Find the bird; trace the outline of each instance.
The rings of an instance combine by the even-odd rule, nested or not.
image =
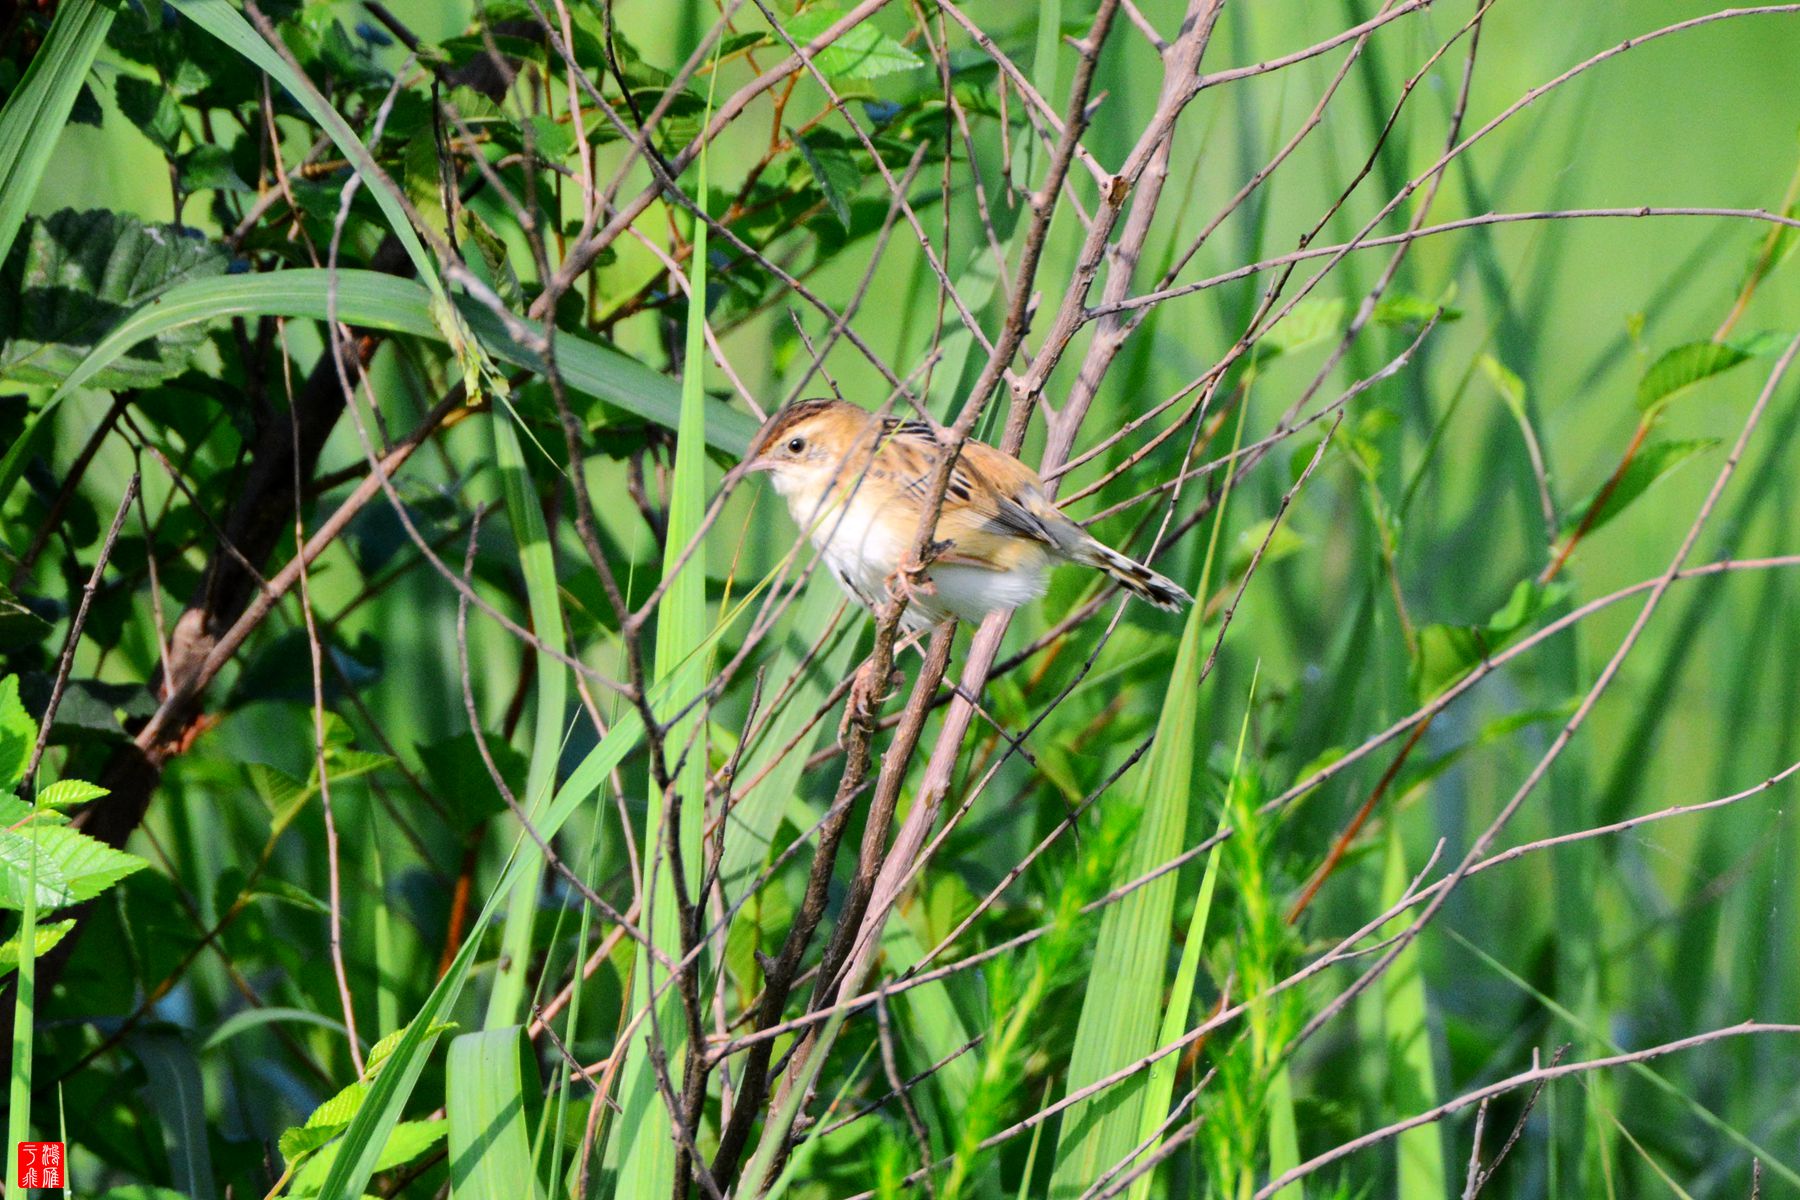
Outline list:
[[[900,629],[916,635],[954,618],[976,625],[992,612],[1015,609],[1044,595],[1051,566],[1070,562],[1099,570],[1132,594],[1160,609],[1179,612],[1193,598],[1175,582],[1098,541],[1054,505],[1037,473],[1008,453],[973,439],[964,441],[949,479],[926,564],[912,562],[921,517],[947,446],[931,423],[877,414],[841,399],[808,399],[777,409],[760,428],[740,469],[745,473],[766,472],[796,523],[818,549],[826,567],[852,600],[873,611],[898,589],[908,597]]]

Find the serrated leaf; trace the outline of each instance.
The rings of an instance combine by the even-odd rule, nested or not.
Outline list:
[[[921,66],[922,60],[905,46],[880,30],[870,21],[866,20],[850,29],[812,59],[823,73],[834,80],[844,78],[868,79]],[[786,22],[785,31],[802,49],[845,16],[846,10],[836,5],[823,4],[810,7]]]
[[[75,921],[71,919],[58,922],[36,924],[34,957],[40,957],[53,948],[74,927]],[[19,963],[20,939],[16,936],[0,944],[0,979],[17,970]]]
[[[15,674],[0,678],[0,792],[14,792],[22,782],[38,733],[37,724],[23,706],[19,693],[19,679]]]
[[[79,780],[70,779],[58,781],[39,790],[36,796],[36,803],[41,807],[58,808],[82,803],[108,795],[110,790]]]
[[[1599,489],[1568,510],[1569,516],[1561,533],[1566,538],[1586,519],[1585,538],[1619,515],[1657,482],[1697,455],[1718,445],[1719,439],[1708,439],[1654,440],[1644,445],[1626,466],[1617,483],[1607,495],[1598,512],[1590,519],[1586,516],[1600,494]]]
[[[39,852],[37,902],[42,907],[59,907],[92,899],[116,882],[148,865],[144,859],[113,848],[66,826],[35,823],[23,829],[0,830],[0,908],[23,909],[26,896],[33,842]]]
[[[65,210],[31,220],[0,275],[0,328],[10,335],[0,347],[0,376],[27,383],[59,383],[115,325],[168,287],[225,273],[227,258],[223,249],[176,225],[143,223],[131,215],[104,210]],[[113,389],[151,385],[181,372],[206,335],[204,325],[165,330],[133,347],[91,378],[90,386]]]
[[[1751,358],[1781,349],[1790,338],[1787,334],[1766,332],[1735,342],[1695,342],[1676,347],[1663,354],[1641,377],[1637,391],[1637,404],[1640,411],[1647,414],[1658,412],[1681,394],[1704,380],[1725,372]]]
[[[568,156],[575,148],[575,137],[571,125],[543,114],[534,114],[526,119],[531,133],[534,151],[539,159],[546,162],[559,162]]]

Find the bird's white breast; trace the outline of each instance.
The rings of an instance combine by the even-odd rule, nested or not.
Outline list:
[[[795,490],[786,497],[795,523],[807,531],[833,576],[852,598],[869,607],[880,603],[886,597],[886,581],[897,568],[913,530],[902,531],[893,514],[860,489],[845,501],[827,500]]]

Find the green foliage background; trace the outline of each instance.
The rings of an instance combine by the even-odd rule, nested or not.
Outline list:
[[[664,805],[647,764],[639,709],[553,652],[623,682],[634,668],[583,539],[552,387],[517,327],[543,283],[516,216],[489,185],[447,226],[429,77],[366,10],[348,3],[266,3],[260,10],[416,213],[429,242],[417,282],[372,278],[386,212],[370,180],[351,201],[340,292],[321,273],[351,165],[323,140],[293,182],[298,222],[282,200],[225,240],[269,186],[263,76],[204,29],[240,9],[121,3],[0,270],[0,652],[41,719],[59,655],[127,479],[142,486],[71,660],[37,795],[54,776],[113,788],[274,423],[325,354],[324,306],[383,337],[356,402],[368,437],[392,442],[451,394],[470,396],[274,607],[207,690],[124,845],[149,867],[80,912],[28,1015],[36,1030],[31,1096],[38,1137],[66,1132],[78,1195],[666,1195],[686,1163],[642,1042],[630,1045],[654,957],[617,931],[636,895],[654,909],[652,938],[674,954],[674,894],[642,886]],[[845,1018],[785,1174],[732,1194],[907,1195],[928,1157],[939,1195],[1095,1195],[1099,1170],[1147,1142],[1167,1153],[1132,1195],[1249,1197],[1297,1162],[1560,1055],[1610,1056],[1749,1021],[1800,1022],[1800,834],[1790,781],[1699,815],[1674,818],[1521,857],[1463,882],[1388,971],[1315,1035],[1307,1027],[1379,954],[1348,960],[1258,999],[1383,912],[1429,864],[1442,877],[1502,809],[1550,746],[1637,617],[1640,598],[1583,614],[1445,707],[1387,782],[1400,738],[1274,811],[1260,807],[1439,695],[1490,655],[1668,566],[1800,319],[1791,227],[1729,216],[1618,215],[1471,227],[1419,239],[1373,320],[1328,370],[1310,412],[1422,341],[1406,363],[1242,472],[1209,473],[1178,491],[1158,562],[1209,603],[1186,624],[1115,604],[988,684],[945,810],[974,797],[884,932],[875,980],[893,980],[954,931],[942,979]],[[829,755],[835,704],[798,751],[778,756],[870,642],[821,579],[770,630],[752,635],[758,588],[794,544],[786,513],[760,486],[733,490],[704,536],[704,556],[673,570],[763,407],[833,389],[873,409],[891,398],[881,372],[830,321],[714,231],[695,264],[692,214],[657,201],[554,308],[594,533],[626,599],[641,606],[673,574],[642,633],[692,859],[739,767],[718,873],[744,904],[699,960],[734,1036],[800,904],[843,760]],[[1453,161],[1427,223],[1491,213],[1645,207],[1795,211],[1800,13],[1724,19],[1633,48],[1546,94]],[[1513,1090],[1310,1173],[1278,1194],[1460,1196],[1477,1130],[1484,1162],[1521,1128],[1483,1195],[1800,1195],[1800,1082],[1792,1034],[1731,1037],[1641,1064]],[[1495,849],[1755,787],[1800,759],[1800,591],[1792,563],[1675,583],[1580,731],[1506,827]],[[888,189],[822,88],[802,77],[777,115],[767,95],[680,181],[749,246],[768,252],[948,421],[981,368],[907,221],[890,220]],[[896,2],[820,63],[899,176],[924,147],[907,195],[990,338],[1005,296],[980,301],[993,265],[972,178],[1009,250],[1021,207],[1004,186],[1045,169],[1013,90],[956,26]],[[1315,132],[1206,242],[1180,283],[1285,254],[1329,210],[1316,243],[1341,243],[1442,154],[1468,51],[1461,39],[1404,94],[1401,86],[1480,6],[1446,0],[1392,21],[1369,40]],[[1134,292],[1142,292],[1301,124],[1343,61],[1343,51],[1208,89],[1184,113]],[[581,184],[561,73],[546,84],[543,49],[501,106],[455,75],[483,45],[468,4],[390,3],[443,72],[480,154],[519,196],[531,185],[558,256],[574,242]],[[1463,131],[1622,39],[1712,11],[1676,1],[1590,6],[1500,0],[1483,12]],[[1392,251],[1365,249],[1335,267],[1222,388],[1196,464],[1265,438],[1326,362]],[[1151,410],[1218,363],[1244,331],[1270,273],[1158,304],[1106,375],[1075,450]],[[1790,374],[1773,393],[1689,565],[1800,554],[1800,390]],[[1155,50],[1123,16],[1097,64],[1085,146],[1113,170],[1147,124],[1161,73]],[[1205,68],[1254,64],[1375,15],[1367,0],[1226,5]],[[1061,108],[1095,5],[963,5]],[[653,106],[719,12],[698,0],[612,6],[639,109]],[[1165,510],[1142,494],[1182,473],[1189,427],[1069,509],[1136,554]],[[751,6],[735,18],[742,40],[673,103],[658,149],[674,155],[736,89],[785,53]],[[335,419],[301,494],[310,535],[368,473],[356,422]],[[123,321],[154,319],[156,296],[191,285],[210,319],[140,340],[73,388],[63,383]],[[1143,1070],[1091,1103],[1033,1116],[1226,1006],[1257,1001],[1156,1074]],[[493,766],[575,880],[546,868],[491,776],[464,709],[457,588],[466,548],[468,680]],[[1076,270],[1083,229],[1066,205],[1049,226],[1032,351]],[[1011,623],[1003,660],[1097,593],[1074,569]],[[947,38],[970,124],[945,166],[941,81],[919,29]],[[6,11],[0,85],[20,94],[48,15]],[[321,138],[277,84],[268,97],[290,167]],[[1120,900],[1113,890],[1226,826],[1237,835]],[[1359,808],[1368,818],[1297,923],[1285,919]],[[1075,468],[1066,497],[1123,462],[1167,416]],[[859,796],[819,942],[843,909],[867,799]],[[575,2],[578,58],[598,81],[602,6]],[[726,1113],[717,1072],[692,1137],[709,1160]],[[294,558],[294,498],[268,534],[267,576]],[[797,39],[816,35],[843,9],[775,6]],[[1084,362],[1078,335],[1044,399],[1059,406]],[[900,796],[912,801],[938,726],[933,716]],[[625,1108],[588,1133],[596,1082]],[[1540,446],[1558,536],[1551,538],[1531,460]],[[634,1036],[681,1037],[679,1003]],[[624,142],[594,121],[603,179]],[[547,1005],[593,955],[596,968],[535,1028]],[[1100,202],[1080,166],[1069,191],[1090,211]],[[1171,37],[1179,6],[1140,4]],[[998,440],[1004,387],[978,433]],[[702,310],[732,374],[697,335]],[[1026,461],[1043,453],[1041,420],[1027,434]]]

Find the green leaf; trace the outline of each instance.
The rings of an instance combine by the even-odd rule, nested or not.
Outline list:
[[[1607,495],[1599,510],[1588,523],[1584,537],[1590,535],[1619,515],[1657,482],[1694,457],[1717,446],[1719,438],[1653,440],[1643,445],[1626,466],[1617,483]],[[1601,493],[1597,490],[1569,509],[1561,533],[1566,539],[1581,524]]]
[[[1430,301],[1404,293],[1390,293],[1377,302],[1371,315],[1374,323],[1385,326],[1417,326],[1434,319],[1441,322],[1459,320],[1463,314],[1461,310],[1449,306],[1448,301],[1453,295],[1453,289],[1440,301]]]
[[[1523,422],[1527,419],[1526,406],[1527,391],[1523,380],[1514,372],[1502,364],[1492,354],[1484,354],[1480,360],[1480,367],[1517,421]]]
[[[416,749],[436,793],[445,805],[454,828],[461,834],[469,834],[506,808],[504,799],[494,785],[472,733],[465,733]],[[524,792],[527,760],[523,753],[493,732],[487,735],[488,749],[501,775],[516,796]]]
[[[52,630],[52,624],[26,605],[4,584],[0,582],[0,652],[13,651],[24,647],[42,644]]]
[[[0,274],[0,328],[9,332],[0,349],[0,374],[20,382],[57,383],[69,375],[104,337],[132,313],[175,285],[224,274],[227,263],[223,249],[176,225],[145,224],[131,215],[104,210],[61,210],[48,217],[32,219],[19,246]],[[115,389],[151,385],[183,371],[205,335],[201,324],[163,330],[134,344],[88,378],[92,386]]]
[[[565,121],[558,121],[544,114],[534,114],[526,119],[531,132],[533,149],[540,160],[553,163],[562,161],[570,155],[574,148],[576,139],[571,125]]]
[[[1209,852],[1173,984],[1156,1040],[1159,1045],[1169,1044],[1187,1032],[1189,1007],[1192,999],[1223,850],[1222,842]],[[1138,1143],[1145,1146],[1145,1153],[1153,1153],[1161,1141],[1158,1131],[1168,1112],[1181,1055],[1169,1055],[1150,1066],[1141,1113]],[[1251,711],[1248,706],[1240,729],[1234,769],[1227,788],[1246,789],[1254,786],[1254,781],[1244,773],[1242,757]],[[1147,1174],[1134,1183],[1127,1194],[1128,1200],[1148,1200],[1155,1175]],[[1232,807],[1229,801],[1221,815],[1220,830],[1224,829]]]
[[[498,467],[533,626],[548,649],[537,652],[536,708],[526,788],[519,801],[535,823],[539,809],[549,800],[560,755],[568,697],[568,672],[552,654],[565,651],[566,637],[550,537],[536,489],[527,469],[515,422],[498,413],[490,424],[495,462]],[[527,870],[522,884],[514,892],[502,934],[501,951],[487,1010],[486,1025],[491,1028],[511,1025],[519,1019],[532,959],[532,933],[538,908],[538,883],[543,867],[543,853],[534,839],[518,852]]]
[[[22,829],[0,830],[0,908],[20,910],[25,907],[29,866],[34,845],[39,853],[37,903],[45,907],[58,907],[90,900],[121,879],[149,865],[144,859],[113,848],[66,826],[36,823]]]
[[[215,143],[206,143],[195,147],[180,158],[177,164],[178,184],[182,192],[189,194],[205,190],[251,192],[255,190],[238,173],[229,149]]]
[[[192,1197],[216,1197],[208,1131],[205,1094],[196,1056],[181,1034],[167,1027],[151,1027],[130,1034],[125,1043],[143,1067],[149,1083],[150,1094],[156,1097],[156,1112],[172,1181],[179,1192]]]
[[[442,1119],[399,1122],[391,1132],[381,1152],[375,1160],[375,1171],[384,1171],[412,1162],[442,1141],[448,1132],[449,1122]],[[287,1194],[292,1200],[319,1195],[338,1156],[339,1148],[332,1144],[310,1159],[299,1169]]]
[[[863,175],[849,152],[816,136],[794,137],[796,148],[819,188],[828,206],[848,233],[851,226],[851,214],[847,198],[856,191]]]
[[[1401,950],[1380,982],[1388,1086],[1387,1099],[1395,1111],[1409,1113],[1430,1110],[1437,1102],[1436,1076],[1422,960],[1417,940]],[[1430,1124],[1401,1133],[1397,1142],[1398,1196],[1443,1196],[1448,1190],[1441,1127]],[[1380,896],[1385,907],[1401,900],[1411,880],[1396,823],[1389,822]],[[1409,926],[1410,916],[1396,916],[1382,931],[1384,937],[1397,937]]]
[[[446,1110],[449,1122],[451,1195],[458,1200],[486,1200],[490,1197],[509,1196],[528,1200],[542,1195],[536,1176],[526,1114],[528,1093],[535,1094],[539,1087],[535,1059],[529,1059],[522,1026],[515,1025],[465,1034],[453,1040],[449,1051],[446,1084]]]
[[[36,924],[34,956],[41,957],[56,945],[75,925],[74,919],[57,922]],[[19,967],[21,940],[16,936],[0,944],[0,978],[7,977]]]
[[[159,82],[129,75],[119,75],[115,84],[115,97],[122,115],[168,157],[174,157],[184,129],[182,110],[176,98]]]
[[[322,914],[329,914],[329,905],[301,887],[285,880],[264,876],[248,893],[251,898],[267,898],[284,902],[307,911]]]
[[[30,59],[23,78],[0,111],[0,263],[5,261],[35,196],[46,166],[58,146],[61,131],[84,84],[84,80],[114,18],[114,7],[96,0],[64,0],[58,6],[47,38]]]
[[[882,32],[866,18],[817,54],[813,60],[825,75],[835,80],[845,78],[869,79],[922,66],[922,60],[904,45]],[[818,4],[810,7],[785,23],[785,30],[797,46],[803,48],[846,15],[846,10],[834,4]]]
[[[312,1011],[296,1008],[271,1006],[262,1008],[248,1008],[235,1013],[220,1023],[199,1047],[202,1052],[214,1049],[247,1031],[271,1024],[290,1023],[315,1025],[343,1035],[347,1032],[342,1022]]]
[[[377,1044],[370,1057],[370,1065],[384,1064],[343,1135],[319,1194],[334,1200],[351,1200],[360,1196],[382,1153],[374,1147],[385,1147],[426,1061],[432,1044],[443,1026],[436,1023],[440,1015],[448,1012],[463,988],[490,921],[524,875],[524,860],[514,857],[482,907],[460,949],[406,1029]],[[567,778],[538,827],[544,838],[552,838],[577,809],[590,802],[610,772],[642,741],[644,728],[634,709],[627,712]]]
[[[35,798],[39,807],[60,808],[82,803],[108,795],[110,790],[83,781],[70,779],[58,781],[39,790]]]
[[[1070,1060],[1064,1094],[1079,1090],[1154,1050],[1165,1007],[1163,994],[1172,940],[1172,919],[1179,874],[1170,872],[1104,909]],[[1120,882],[1138,878],[1181,852],[1194,781],[1205,604],[1190,607],[1147,760],[1135,783],[1134,803],[1143,815],[1114,877]],[[1127,1157],[1140,1140],[1149,1114],[1145,1101],[1152,1093],[1149,1075],[1142,1072],[1072,1106],[1063,1114],[1050,1192],[1058,1200],[1073,1200],[1113,1164]]]
[[[708,225],[696,221],[689,265],[680,416],[669,496],[661,578],[666,588],[657,609],[652,678],[669,690],[673,704],[656,711],[659,720],[670,720],[665,745],[687,747],[671,785],[682,801],[679,825],[670,837],[665,827],[669,807],[657,788],[651,787],[644,819],[643,848],[671,844],[689,866],[688,881],[701,861],[708,754],[703,708],[696,707],[673,719],[703,689],[705,676],[707,554],[701,525],[706,508],[705,441],[708,416],[704,387]],[[608,1140],[605,1165],[617,1167],[618,1196],[662,1196],[675,1185],[675,1136],[669,1111],[660,1093],[649,1038],[659,1039],[667,1070],[678,1073],[686,1053],[703,1053],[704,1048],[687,1046],[677,988],[660,988],[659,972],[648,948],[638,947],[631,983],[631,1011],[656,1004],[656,1016],[613,1051],[627,1056],[619,1072],[619,1130],[631,1132]],[[681,959],[680,914],[674,880],[665,855],[645,853],[641,891],[654,946],[671,962]],[[698,160],[696,195],[707,195],[710,156],[703,151]]]
[[[59,386],[57,397],[85,384],[136,342],[201,321],[236,316],[280,315],[324,320],[333,276],[325,270],[301,269],[270,274],[229,276],[176,286],[114,329]],[[558,332],[557,361],[571,387],[672,429],[680,418],[677,386],[666,376],[625,355],[567,332]],[[393,332],[442,339],[430,316],[428,292],[418,283],[371,271],[344,270],[336,274],[338,320]],[[470,301],[463,309],[475,331],[496,357],[531,370],[542,370],[543,361],[509,335],[490,311]],[[755,431],[753,419],[716,401],[707,402],[709,445],[741,456]]]
[[[1696,342],[1679,346],[1664,353],[1641,377],[1637,391],[1637,407],[1645,414],[1657,413],[1681,394],[1704,380],[1725,372],[1751,358],[1779,351],[1792,339],[1787,333],[1766,332],[1738,342]]]
[[[1345,301],[1340,297],[1326,298],[1309,297],[1300,301],[1263,334],[1257,343],[1259,358],[1266,359],[1293,352],[1337,334],[1344,328]]]
[[[1421,703],[1434,698],[1511,641],[1540,614],[1567,595],[1567,585],[1559,582],[1543,586],[1528,578],[1516,584],[1506,603],[1481,626],[1433,624],[1418,629],[1417,652],[1412,664],[1412,682],[1415,695]]]
[[[38,734],[37,724],[26,710],[19,696],[19,679],[15,674],[0,678],[0,793],[9,793],[17,790],[23,780]]]

